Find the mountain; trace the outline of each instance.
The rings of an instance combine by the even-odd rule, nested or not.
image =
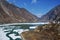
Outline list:
[[[33,30],[26,31],[21,33],[22,40],[60,40],[60,24],[43,24],[45,25],[41,25],[36,28]],[[28,34],[28,35],[27,36],[27,34]]]
[[[46,22],[47,21],[54,21],[58,19],[59,19],[60,22],[60,5],[59,5],[50,10],[47,14],[43,15],[40,19],[40,21]]]
[[[29,22],[37,22],[39,18],[38,17],[34,15],[24,8],[20,8],[10,3],[5,0],[0,0],[0,23],[16,23]]]

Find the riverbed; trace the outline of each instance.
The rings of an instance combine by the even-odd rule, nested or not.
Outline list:
[[[22,32],[31,30],[36,28],[38,26],[29,26],[29,28],[27,27],[15,26],[3,26],[5,27],[0,27],[0,40],[22,40],[20,35]]]

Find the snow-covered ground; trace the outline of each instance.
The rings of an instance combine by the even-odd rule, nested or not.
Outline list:
[[[8,40],[10,39],[6,37],[6,33],[4,33],[3,28],[0,28],[0,40]]]
[[[11,40],[5,35],[11,31],[10,29],[3,29],[6,28],[6,27],[0,27],[0,40]],[[18,32],[20,35],[23,31],[29,31],[29,29],[15,29],[15,30],[13,30],[14,32]],[[19,35],[19,36],[15,36],[15,34],[11,34],[9,35],[10,37],[13,38],[13,39],[20,38],[21,39],[21,36]],[[37,26],[34,27],[34,26],[30,26],[29,28],[32,29],[36,28]],[[9,28],[13,28],[13,26],[12,27],[9,27]],[[5,31],[8,31],[8,32],[5,32]],[[7,27],[8,28],[8,27]],[[10,30],[10,31],[9,30]]]
[[[0,28],[0,40],[9,40],[9,38],[5,35],[9,32],[3,32],[7,30],[3,30],[3,28]],[[24,31],[28,31],[28,29],[24,30],[22,29],[18,29],[13,31],[20,33],[18,34],[22,33]],[[19,36],[15,36],[15,34],[10,34],[9,36],[13,38],[13,39],[20,38],[21,38],[20,35]]]
[[[8,25],[6,26],[13,25],[36,25],[45,24],[49,24],[49,22],[40,22],[38,23],[14,23],[4,24],[0,25],[1,26],[5,26]]]

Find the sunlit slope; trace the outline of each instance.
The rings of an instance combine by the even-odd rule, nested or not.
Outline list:
[[[24,22],[22,23],[27,22],[36,22],[40,19],[34,15],[24,8],[20,8],[14,5],[9,3],[5,0],[0,0],[0,23],[15,23],[22,22],[20,23]]]

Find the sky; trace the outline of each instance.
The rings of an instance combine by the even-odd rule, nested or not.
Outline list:
[[[58,5],[60,5],[60,0],[6,0],[9,2],[21,8],[25,8],[26,9],[33,14],[39,17],[40,17],[48,12],[53,8]]]

